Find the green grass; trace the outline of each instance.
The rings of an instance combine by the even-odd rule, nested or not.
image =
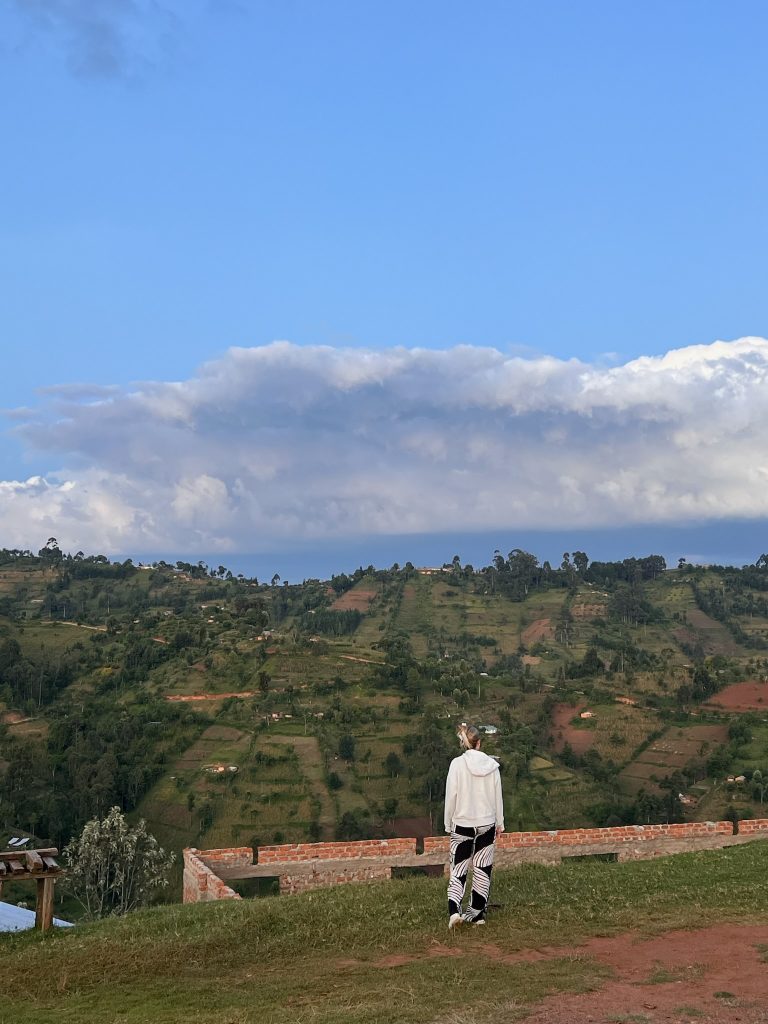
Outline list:
[[[706,965],[700,964],[693,964],[686,967],[678,966],[668,967],[658,964],[650,974],[641,984],[646,985],[653,985],[695,980],[702,978],[706,971]]]
[[[569,948],[595,935],[610,935],[630,929],[639,934],[764,918],[768,895],[768,845],[758,842],[726,850],[624,864],[568,864],[556,869],[530,865],[496,874],[493,899],[501,903],[481,935],[471,930],[451,936],[445,929],[445,882],[430,878],[341,887],[292,897],[159,908],[46,936],[31,933],[2,939],[3,969],[0,978],[0,1019],[37,1024],[92,1024],[119,1020],[132,1024],[179,1024],[195,1019],[220,1024],[290,1021],[323,1024],[448,1024],[456,1007],[466,1006],[467,990],[483,994],[483,1021],[493,1024],[514,1020],[549,993],[594,991],[610,976],[610,970]],[[533,962],[505,959],[509,952],[554,947],[552,955]]]

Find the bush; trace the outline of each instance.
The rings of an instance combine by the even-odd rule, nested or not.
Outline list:
[[[111,914],[121,914],[147,904],[156,891],[167,886],[169,870],[175,858],[173,854],[166,854],[152,835],[148,833],[143,820],[132,830],[118,807],[113,807],[103,820],[93,819],[86,824],[80,836],[70,842],[63,853],[68,866],[66,887],[85,909],[89,917],[99,918]]]

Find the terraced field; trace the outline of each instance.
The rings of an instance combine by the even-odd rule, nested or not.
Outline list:
[[[728,731],[726,724],[668,728],[659,738],[655,740],[621,771],[619,777],[625,792],[634,796],[642,788],[651,793],[660,793],[658,782],[697,759],[703,762],[715,747],[727,741]]]

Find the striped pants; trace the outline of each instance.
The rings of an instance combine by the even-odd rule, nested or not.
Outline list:
[[[495,824],[476,827],[454,826],[450,841],[450,875],[448,887],[448,910],[449,916],[460,912],[470,866],[473,868],[470,905],[463,915],[468,922],[484,918],[489,894],[495,847]]]

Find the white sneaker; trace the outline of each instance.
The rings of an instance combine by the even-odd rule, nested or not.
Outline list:
[[[464,919],[460,913],[455,913],[450,916],[448,925],[448,929],[451,931],[464,923]]]

